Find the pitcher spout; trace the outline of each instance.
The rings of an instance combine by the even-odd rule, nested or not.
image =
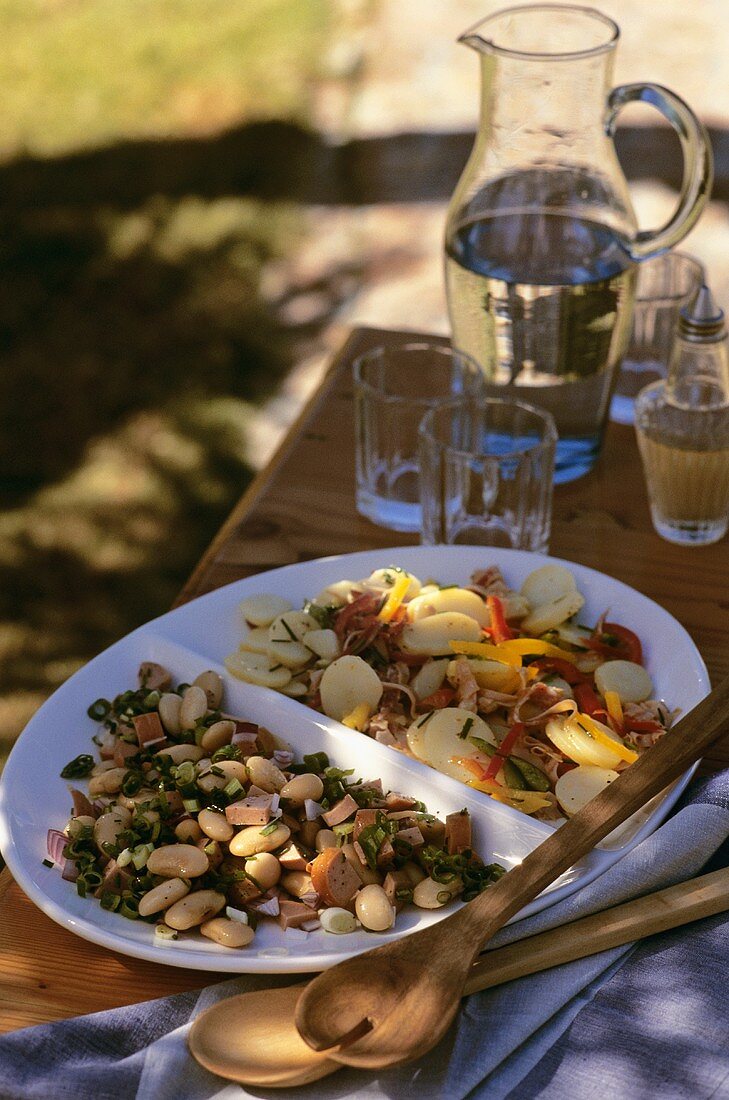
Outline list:
[[[467,45],[480,53],[486,52],[489,44],[478,34],[471,30],[469,30],[460,35],[457,39],[457,43]]]

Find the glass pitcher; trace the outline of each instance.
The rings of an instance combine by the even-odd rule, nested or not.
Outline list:
[[[677,244],[695,224],[709,195],[713,161],[706,131],[689,107],[672,92],[655,84],[628,84],[609,90],[619,29],[611,19],[589,8],[548,4],[518,7],[496,13],[467,31],[459,40],[480,52],[482,67],[481,120],[473,151],[451,201],[446,228],[446,287],[454,344],[478,360],[490,385],[550,410],[559,430],[555,482],[568,481],[590,470],[597,458],[619,364],[629,336],[637,263]],[[656,106],[678,132],[684,156],[683,184],[678,207],[668,223],[655,232],[640,232],[612,139],[617,115],[622,105],[638,99]]]

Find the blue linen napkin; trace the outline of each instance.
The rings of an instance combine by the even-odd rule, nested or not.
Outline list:
[[[419,1062],[375,1075],[346,1068],[309,1086],[285,1090],[245,1089],[204,1071],[187,1053],[186,1037],[194,1017],[217,1000],[245,991],[289,984],[289,977],[244,976],[202,990],[20,1031],[0,1038],[0,1097],[10,1100],[132,1100],[242,1100],[247,1097],[377,1100],[417,1097],[421,1100],[532,1100],[567,1100],[596,1097],[612,1100],[721,1100],[729,1097],[729,1013],[725,974],[729,971],[729,916],[722,915],[633,946],[627,945],[471,996],[465,1001],[456,1024],[440,1044]],[[491,943],[494,948],[695,876],[714,855],[716,866],[729,864],[729,775],[729,771],[694,785],[669,821],[593,883],[565,901],[501,931]]]

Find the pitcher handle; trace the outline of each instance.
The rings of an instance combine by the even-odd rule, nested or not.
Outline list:
[[[686,103],[677,95],[663,86],[647,83],[635,83],[618,86],[609,95],[606,132],[612,139],[618,113],[625,104],[636,101],[648,102],[660,111],[678,134],[683,154],[683,177],[679,202],[675,213],[660,229],[653,231],[640,231],[626,247],[633,260],[641,261],[673,247],[685,237],[697,221],[709,197],[713,180],[713,156],[706,128]]]

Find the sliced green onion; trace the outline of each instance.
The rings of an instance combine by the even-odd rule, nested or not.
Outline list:
[[[234,777],[228,782],[224,788],[224,792],[229,798],[233,798],[238,794],[244,791],[244,788],[238,779]]]
[[[120,896],[107,891],[101,893],[100,904],[102,908],[108,911],[117,911],[122,900]]]
[[[112,704],[107,700],[103,698],[99,698],[89,706],[87,713],[89,717],[96,721],[103,721],[110,713],[112,709]]]
[[[201,808],[201,804],[199,800],[195,798],[191,798],[189,799],[183,799],[183,805],[185,810],[190,814],[199,812]]]
[[[128,865],[132,860],[132,850],[127,847],[116,857],[117,866],[122,868]]]
[[[44,859],[42,862],[42,865],[49,868],[53,868],[55,864],[52,860],[48,859]]]
[[[260,830],[260,836],[267,836],[271,834],[275,831],[278,826],[278,819],[272,821]]]
[[[155,927],[155,936],[168,941],[173,941],[178,939],[178,932],[168,926],[160,924]]]
[[[139,917],[138,908],[138,903],[132,896],[121,898],[121,904],[119,907],[119,914],[129,919],[136,919]]]
[[[150,843],[146,843],[140,845],[134,849],[131,856],[133,865],[137,871],[141,871],[146,866],[148,858],[152,853],[154,849],[154,845]]]
[[[452,894],[448,891],[439,891],[436,896],[436,900],[441,904],[445,904],[452,899]]]

